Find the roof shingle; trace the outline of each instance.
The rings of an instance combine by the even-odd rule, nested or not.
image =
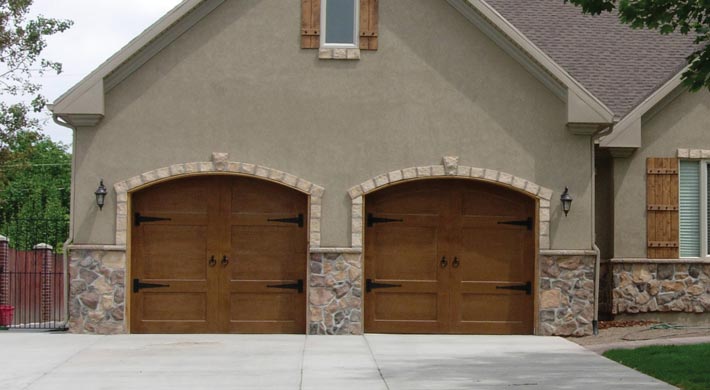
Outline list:
[[[597,16],[583,15],[581,9],[558,0],[485,0],[492,7],[611,109],[615,115],[623,117],[666,82],[682,70],[686,63],[686,57],[698,47],[693,44],[693,37],[679,34],[663,35],[654,30],[635,30],[620,22],[616,14],[606,13]]]

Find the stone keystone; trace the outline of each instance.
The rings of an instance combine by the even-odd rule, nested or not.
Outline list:
[[[459,162],[459,157],[457,156],[447,156],[443,157],[443,163],[445,170],[446,175],[454,175],[457,173]]]
[[[212,152],[212,161],[215,165],[215,169],[219,171],[223,171],[227,169],[229,157],[229,153],[216,152]]]

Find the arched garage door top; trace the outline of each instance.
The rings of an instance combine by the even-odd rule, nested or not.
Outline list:
[[[320,227],[322,197],[324,192],[324,188],[300,177],[272,168],[248,163],[228,161],[228,155],[221,153],[213,153],[213,162],[196,162],[177,164],[153,170],[113,184],[116,192],[116,245],[126,245],[128,218],[127,194],[163,181],[186,176],[205,174],[232,174],[253,177],[278,183],[309,195],[310,205],[309,241],[311,249],[320,247],[321,238]]]
[[[411,167],[394,171],[374,177],[350,189],[349,194],[352,200],[352,246],[361,248],[363,244],[362,238],[363,226],[362,218],[363,208],[363,196],[383,188],[406,181],[446,177],[493,182],[524,193],[539,200],[538,227],[539,249],[550,249],[549,233],[550,229],[550,201],[553,195],[553,190],[541,186],[529,180],[496,170],[458,165],[458,157],[444,157],[441,165]]]

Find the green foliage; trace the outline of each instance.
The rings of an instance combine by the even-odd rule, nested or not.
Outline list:
[[[47,45],[46,37],[65,31],[72,25],[71,21],[53,19],[40,16],[28,20],[28,16],[33,0],[0,0],[0,94],[4,97],[0,103],[0,151],[11,143],[18,132],[40,131],[40,121],[31,114],[41,112],[46,106],[47,100],[40,93],[40,84],[31,81],[31,76],[44,74],[48,71],[60,73],[62,68],[60,63],[43,58],[41,54]],[[8,104],[9,95],[18,102]]]
[[[66,151],[67,147],[35,132],[20,131],[9,146],[5,161],[0,167],[0,233],[10,238],[11,245],[16,248],[26,250],[41,242],[51,244],[57,249],[66,238],[68,231],[71,173],[71,155]]]
[[[710,360],[710,344],[699,344],[697,345],[671,346],[658,346],[646,347],[630,350],[615,350],[607,351],[604,356],[625,365],[666,382],[680,387],[687,390],[703,390],[710,389],[710,372],[707,367]]]
[[[699,48],[686,59],[690,65],[687,71],[682,76],[684,84],[692,91],[697,91],[705,87],[710,89],[710,1],[706,0],[562,0],[582,7],[582,12],[590,14],[599,14],[603,12],[612,12],[618,8],[619,19],[634,28],[643,28],[656,29],[662,34],[667,34],[678,31],[683,34],[695,34],[695,42]]]

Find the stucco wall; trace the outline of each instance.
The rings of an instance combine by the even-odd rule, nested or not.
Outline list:
[[[212,152],[229,152],[231,160],[260,164],[284,171],[324,186],[322,233],[322,246],[348,246],[350,237],[350,200],[347,190],[369,178],[400,168],[439,164],[443,155],[461,156],[461,164],[504,171],[553,189],[551,236],[553,249],[590,249],[590,164],[589,137],[569,135],[565,127],[566,105],[443,0],[384,0],[380,2],[380,43],[378,52],[363,52],[361,61],[318,61],[317,51],[299,49],[300,0],[242,0],[228,1],[106,95],[106,117],[97,128],[79,128],[76,144],[76,184],[75,243],[114,243],[115,195],[112,191],[102,212],[95,206],[93,192],[102,176],[108,186],[143,172],[184,162],[208,161]],[[555,200],[567,185],[575,198],[572,211],[566,219]]]
[[[670,102],[660,110],[642,120],[642,147],[629,158],[617,158],[614,162],[614,221],[615,245],[614,258],[640,258],[646,256],[646,179],[645,166],[647,157],[677,157],[677,148],[710,149],[710,92],[704,90],[697,93],[684,92]]]

